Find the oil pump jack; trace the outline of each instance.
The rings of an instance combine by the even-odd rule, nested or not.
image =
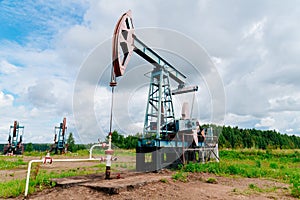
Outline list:
[[[15,123],[11,126],[10,127],[9,132],[8,143],[4,148],[4,152],[3,150],[4,155],[22,155],[24,150],[24,145],[23,147],[22,141],[24,130],[24,126],[20,126],[18,122],[16,121],[13,122]]]
[[[186,86],[185,82],[186,76],[178,70],[144,43],[136,36],[133,24],[131,10],[123,14],[117,23],[114,31],[112,53],[112,69],[110,86],[112,87],[112,105],[111,109],[113,109],[113,101],[114,87],[117,85],[116,78],[124,75],[126,68],[133,53],[134,52],[150,63],[153,67],[151,72],[149,90],[143,130],[143,136],[139,140],[136,149],[136,171],[156,171],[169,166],[173,166],[190,161],[194,161],[196,157],[194,153],[198,152],[200,158],[200,150],[204,148],[202,142],[198,142],[198,134],[197,136],[198,123],[198,119],[192,119],[188,116],[185,107],[180,119],[175,119],[172,96],[192,92],[196,92],[199,86]],[[170,79],[177,83],[177,88],[172,91]],[[112,115],[111,113],[110,131],[111,131]],[[150,161],[145,159],[150,156]]]
[[[51,147],[50,151],[51,153],[54,149],[55,154],[58,154],[58,151],[60,151],[60,154],[65,153],[66,149],[65,134],[67,129],[66,122],[66,118],[63,118],[63,122],[59,124],[61,125],[59,126],[55,126],[54,131],[54,143]]]

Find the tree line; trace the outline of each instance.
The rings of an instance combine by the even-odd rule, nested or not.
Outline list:
[[[219,148],[230,148],[235,149],[240,148],[246,148],[267,149],[300,149],[300,138],[299,136],[283,134],[280,133],[275,130],[268,130],[246,129],[242,129],[238,127],[210,125],[212,126],[215,132],[219,137]],[[204,125],[208,127],[209,125]]]
[[[220,148],[224,148],[241,149],[245,148],[266,149],[300,149],[300,137],[293,135],[282,134],[274,130],[268,130],[246,129],[242,129],[237,126],[236,127],[211,125],[205,124],[203,128],[213,127],[214,135],[218,136],[218,144]],[[120,148],[131,149],[137,146],[138,139],[142,134],[138,133],[134,135],[130,135],[126,137],[116,131],[112,132],[112,143],[116,146]]]
[[[214,135],[218,135],[218,144],[220,148],[225,148],[240,149],[244,148],[267,149],[300,149],[300,137],[293,135],[281,134],[274,130],[268,130],[246,129],[242,129],[238,127],[210,125],[207,124],[202,126],[205,128],[212,127],[214,131]],[[133,149],[137,146],[138,140],[141,136],[140,132],[134,135],[130,135],[126,136],[115,131],[112,134],[112,144],[116,147],[124,149]],[[68,144],[68,151],[73,152],[83,149],[88,149],[93,144],[76,144],[72,133],[69,133],[66,143]],[[38,144],[28,143],[23,145],[26,152],[35,151],[46,151],[50,149],[51,144]],[[5,144],[0,144],[0,149],[3,149]],[[108,140],[108,137],[105,139]]]
[[[112,144],[120,148],[125,149],[132,149],[136,147],[138,142],[138,138],[140,137],[140,134],[138,133],[134,135],[130,135],[126,136],[123,135],[118,133],[117,131],[113,131],[112,136]],[[108,140],[108,137],[107,138]]]

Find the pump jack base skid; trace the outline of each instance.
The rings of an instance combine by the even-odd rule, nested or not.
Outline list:
[[[152,141],[152,143],[148,146],[145,145],[136,147],[136,171],[141,172],[152,172],[159,171],[164,168],[178,168],[179,164],[183,165],[190,162],[195,162],[204,163],[208,161],[212,158],[219,162],[218,154],[215,153],[216,147],[215,145],[211,146],[206,144],[203,146],[196,146],[182,147],[180,141],[173,141],[156,139]],[[138,141],[143,141],[143,138]],[[169,146],[165,145],[169,143]]]

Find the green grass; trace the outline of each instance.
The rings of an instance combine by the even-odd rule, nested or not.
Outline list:
[[[291,184],[291,195],[300,199],[300,150],[275,150],[271,151],[269,150],[265,151],[261,150],[220,150],[220,157],[221,161],[219,163],[215,162],[207,163],[206,164],[192,163],[188,164],[183,167],[181,167],[181,171],[186,172],[206,172],[215,174],[223,176],[238,176],[252,178],[265,178],[276,179],[276,180]]]
[[[27,163],[23,161],[22,157],[16,157],[2,156],[4,157],[0,157],[0,170],[7,170],[16,168],[22,166],[26,166],[27,164]]]
[[[135,156],[135,150],[129,149],[130,150],[120,149],[114,149],[114,155],[118,157],[123,156]],[[104,156],[105,154],[105,149],[104,149],[100,147],[95,147],[93,150],[93,156],[97,157],[98,156]],[[80,150],[75,153],[72,153],[77,155],[80,156],[89,156],[89,150],[87,149],[83,149],[85,150]]]
[[[209,177],[206,181],[207,183],[216,184],[217,184],[217,179],[212,177]]]
[[[249,189],[259,192],[262,192],[263,190],[254,184],[250,183],[252,184],[249,184],[248,188],[249,186]]]
[[[250,195],[256,193],[263,193],[276,192],[276,190],[280,188],[276,187],[273,186],[261,188],[256,185],[252,183],[251,182],[248,186],[248,188],[244,190],[239,190],[236,188],[235,188],[231,191],[238,194],[246,195]]]
[[[20,195],[22,193],[24,193],[25,189],[25,179],[21,180],[15,180],[4,182],[0,182],[0,189],[1,187],[0,194],[0,198],[5,198],[16,197]]]
[[[166,178],[162,178],[161,180],[160,178],[160,182],[164,183],[168,183],[168,180]]]
[[[187,182],[188,173],[181,171],[180,171],[176,172],[176,173],[172,175],[172,179],[175,181],[179,180],[179,181],[183,182]]]
[[[46,152],[42,151],[36,151],[26,152],[26,150],[23,154],[23,156],[28,156],[41,157],[46,155]]]
[[[291,191],[292,196],[296,197],[300,199],[300,175],[299,172],[296,176],[290,179],[290,183],[292,184],[292,188]]]

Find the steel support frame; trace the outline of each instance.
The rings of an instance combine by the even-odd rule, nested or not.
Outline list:
[[[54,131],[55,137],[55,141],[54,141],[56,145],[56,151],[58,150],[63,151],[63,150],[65,147],[66,142],[66,138],[65,136],[67,128],[66,125],[66,118],[64,118],[62,123],[60,123],[60,126],[55,126]]]
[[[57,148],[59,149],[63,149],[64,147],[65,142],[65,138],[63,134],[62,133],[62,128],[60,127],[55,127],[55,133],[57,136]]]
[[[174,130],[170,130],[168,127],[168,124],[174,122],[175,118],[171,92],[169,77],[169,73],[162,68],[155,68],[151,73],[150,83],[146,111],[145,115],[144,128],[144,137],[150,135],[155,134],[155,138],[158,139],[170,133],[174,133]]]

